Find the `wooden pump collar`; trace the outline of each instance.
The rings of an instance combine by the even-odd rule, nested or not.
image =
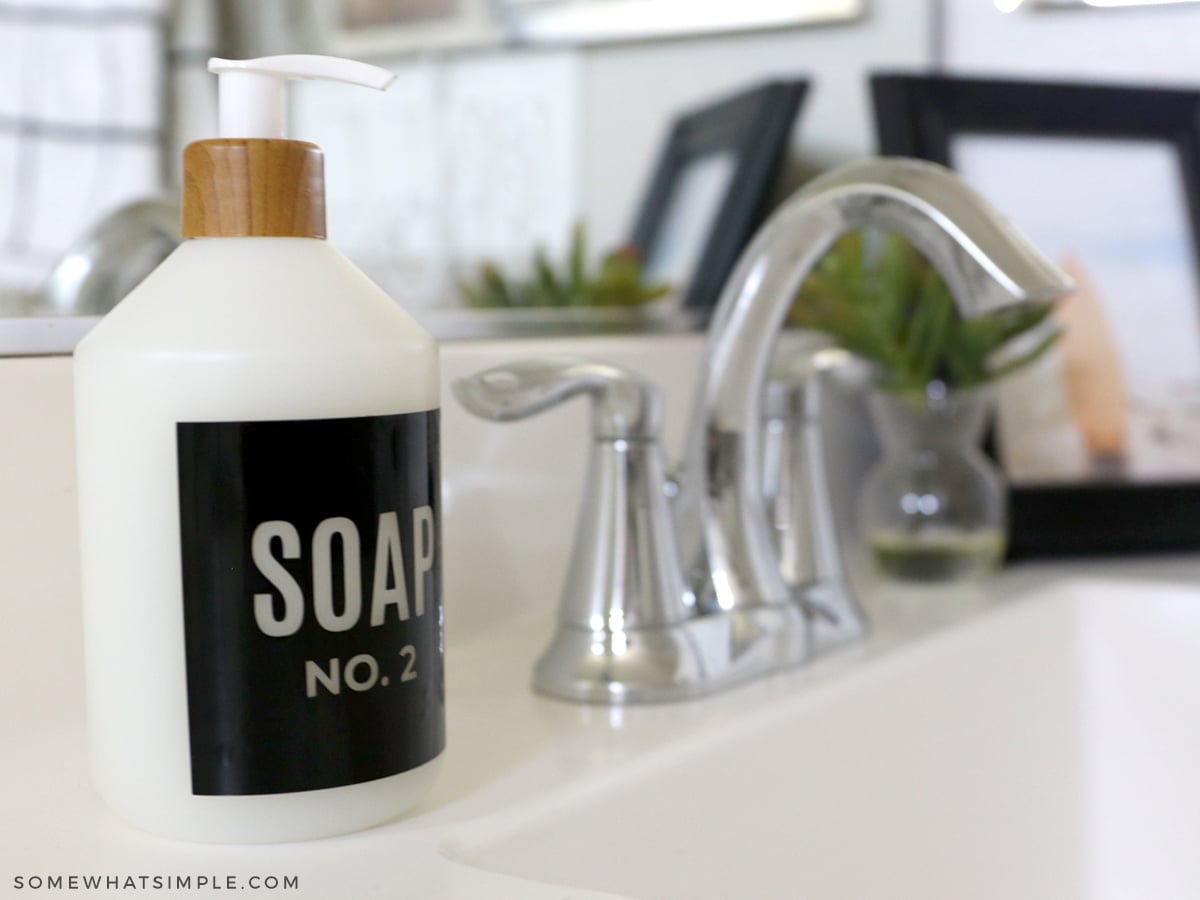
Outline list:
[[[323,156],[319,148],[312,143],[278,139],[213,139],[189,143],[184,152],[182,206],[182,235],[186,238],[224,236],[305,237],[326,238]]]

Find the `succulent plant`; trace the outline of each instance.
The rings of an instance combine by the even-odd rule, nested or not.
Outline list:
[[[946,284],[933,266],[899,235],[853,232],[836,241],[802,285],[789,315],[790,324],[827,333],[846,349],[875,364],[883,386],[897,391],[922,390],[932,381],[941,381],[953,389],[968,388],[992,381],[1030,363],[1047,351],[1060,336],[1056,328],[1030,333],[1046,322],[1054,307],[1049,303],[1010,308],[972,319],[962,319]],[[1017,348],[1012,342],[1025,334],[1034,339],[1031,346]]]
[[[606,255],[595,272],[588,272],[586,230],[583,225],[575,225],[567,258],[562,268],[557,270],[541,247],[534,253],[532,275],[524,281],[511,281],[492,263],[481,264],[475,282],[459,282],[458,289],[469,307],[484,309],[505,308],[586,307],[632,307],[660,298],[670,291],[666,285],[647,283],[644,278],[643,264],[637,250],[631,247],[622,247]]]

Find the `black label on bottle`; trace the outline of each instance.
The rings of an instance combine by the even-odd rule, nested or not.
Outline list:
[[[193,794],[244,795],[305,791],[359,783],[407,771],[433,759],[444,748],[443,610],[441,601],[438,410],[400,415],[299,421],[184,423],[177,425],[187,683]]]

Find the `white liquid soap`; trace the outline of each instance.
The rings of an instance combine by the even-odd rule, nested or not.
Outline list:
[[[324,78],[384,88],[392,74],[360,63],[310,55],[209,63],[220,74],[222,139],[196,142],[184,151],[184,243],[82,340],[74,357],[89,739],[95,784],[106,802],[131,824],[166,836],[210,842],[266,842],[308,839],[360,829],[398,816],[427,794],[445,743],[440,536],[437,348],[430,335],[325,240],[322,159],[316,146],[282,138],[286,78]]]

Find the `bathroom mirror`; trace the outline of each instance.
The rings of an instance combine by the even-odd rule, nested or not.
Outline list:
[[[495,0],[501,16],[515,40],[522,42],[544,42],[590,44],[635,40],[645,40],[701,34],[728,33],[762,28],[826,24],[853,19],[863,12],[864,0],[746,0],[736,3],[705,0],[506,0]]]

